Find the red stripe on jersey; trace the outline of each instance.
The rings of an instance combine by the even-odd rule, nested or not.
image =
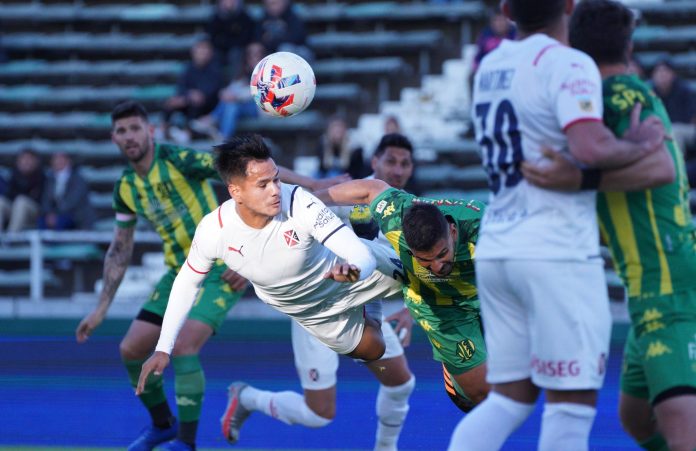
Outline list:
[[[594,118],[588,117],[586,118],[579,118],[572,121],[565,126],[564,126],[562,131],[565,133],[572,126],[582,122],[602,122],[602,120],[597,118]]]
[[[190,269],[199,274],[207,274],[209,271],[202,272],[197,270],[186,260],[186,262]]]
[[[550,48],[562,46],[559,44],[550,44],[545,47],[541,49],[541,50],[537,55],[534,60],[533,65],[536,66],[541,58],[547,50],[551,49]]]
[[[220,228],[223,228],[223,224],[221,216],[221,206],[219,206],[218,209],[218,216],[219,224]]]

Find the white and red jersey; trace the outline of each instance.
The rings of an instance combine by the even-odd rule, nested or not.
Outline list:
[[[566,152],[567,140],[564,131],[578,121],[602,121],[601,77],[595,62],[584,53],[566,46],[544,34],[535,34],[521,41],[504,40],[499,47],[484,58],[476,74],[474,84],[472,117],[475,123],[476,138],[481,148],[483,165],[488,174],[491,191],[490,203],[485,214],[477,246],[476,259],[548,259],[581,260],[598,255],[598,229],[595,210],[595,192],[566,193],[547,190],[530,185],[522,176],[519,167],[523,160],[536,161],[542,159],[540,151],[543,147]]]
[[[368,278],[352,284],[340,283],[322,277],[341,259],[323,244],[346,225],[316,197],[297,186],[281,184],[281,212],[262,229],[253,228],[245,224],[238,214],[233,200],[228,200],[199,223],[186,263],[195,271],[201,273],[207,272],[218,258],[223,260],[227,266],[250,281],[257,295],[262,301],[295,318],[321,321],[356,306],[353,297],[348,295],[349,291],[359,291],[362,286],[378,275],[360,274]],[[356,244],[369,253],[362,241],[355,237]]]

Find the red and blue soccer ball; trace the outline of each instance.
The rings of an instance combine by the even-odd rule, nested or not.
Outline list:
[[[250,89],[255,102],[263,112],[271,116],[280,117],[288,117],[298,114],[307,108],[312,101],[316,90],[316,82],[312,67],[301,57],[291,52],[277,52],[263,58],[255,67],[250,80]]]

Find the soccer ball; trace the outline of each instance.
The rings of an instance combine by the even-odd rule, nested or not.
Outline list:
[[[280,117],[287,117],[295,115],[307,108],[312,101],[316,90],[316,82],[312,67],[301,57],[291,52],[277,52],[263,58],[255,67],[250,80],[250,90],[255,102],[263,112],[271,116]]]

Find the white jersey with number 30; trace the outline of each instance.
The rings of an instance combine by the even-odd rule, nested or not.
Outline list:
[[[475,122],[476,138],[481,148],[483,165],[488,174],[491,191],[490,204],[486,211],[477,245],[476,259],[548,259],[583,260],[599,254],[594,192],[565,193],[541,189],[526,182],[519,169],[522,160],[539,161],[543,147],[565,152],[568,144],[564,131],[579,121],[602,121],[601,79],[597,66],[588,55],[566,46],[544,34],[535,34],[521,41],[504,40],[499,47],[484,58],[475,76],[472,117]]]

